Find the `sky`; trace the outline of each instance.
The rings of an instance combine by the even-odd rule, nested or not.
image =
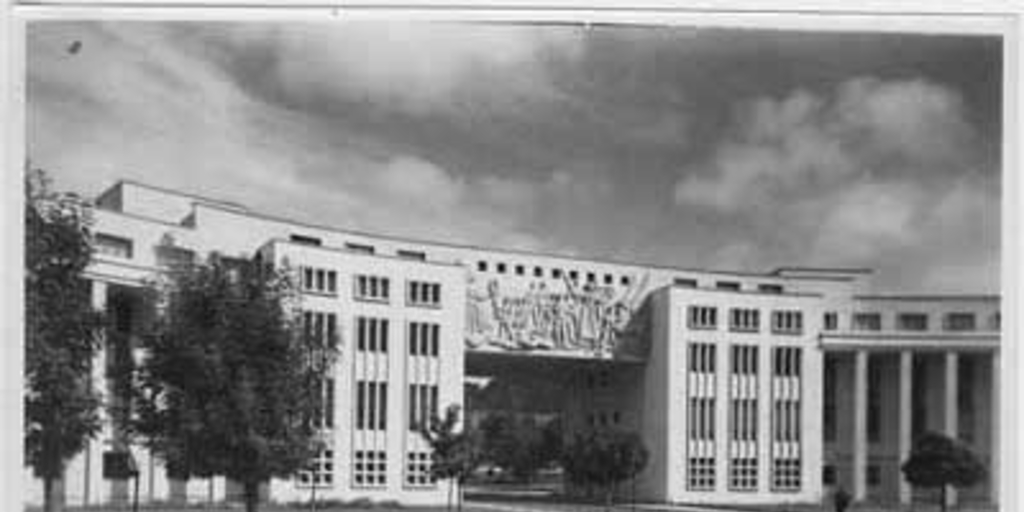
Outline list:
[[[320,23],[186,22],[38,22],[29,25],[27,69],[27,152],[32,165],[49,171],[58,187],[93,196],[121,177],[239,202],[255,210],[319,224],[423,239],[697,268],[760,272],[783,266],[869,267],[878,292],[994,293],[999,291],[1001,173],[1001,42],[997,37],[745,30],[712,28],[373,22]]]

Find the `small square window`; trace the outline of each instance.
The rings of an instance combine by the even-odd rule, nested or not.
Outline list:
[[[561,269],[552,269],[551,274],[552,274],[552,278],[556,279],[560,279],[562,277],[563,273]]]
[[[501,262],[497,264],[496,269],[498,273],[504,274],[506,271],[506,264],[503,262]]]
[[[515,268],[515,274],[519,276],[523,276],[525,273],[525,269],[524,265],[516,265]]]
[[[488,265],[486,261],[479,261],[477,267],[479,272],[486,272],[488,269]]]
[[[609,285],[613,284],[614,280],[612,274],[605,274],[604,277],[604,283],[605,285]]]
[[[620,280],[620,284],[623,286],[627,286],[629,285],[631,281],[629,277],[627,276],[621,276]]]
[[[577,270],[571,270],[568,275],[570,280],[574,281],[574,282],[578,280],[579,274]]]
[[[534,268],[533,273],[534,277],[540,278],[543,277],[543,268],[538,266]]]

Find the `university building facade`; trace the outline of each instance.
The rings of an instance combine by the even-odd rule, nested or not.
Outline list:
[[[169,267],[218,253],[227,257],[260,260],[293,269],[301,287],[303,327],[338,337],[340,352],[324,388],[325,413],[320,423],[327,445],[307,471],[265,485],[266,499],[284,503],[317,499],[397,501],[408,504],[443,504],[446,488],[429,478],[430,452],[414,427],[450,404],[462,405],[467,377],[495,372],[514,377],[540,371],[559,381],[560,411],[567,432],[610,426],[639,431],[652,456],[636,487],[641,500],[658,502],[724,504],[817,503],[835,486],[845,487],[858,500],[906,503],[918,498],[898,471],[916,436],[930,430],[962,438],[986,462],[993,483],[998,462],[999,297],[874,295],[867,288],[868,269],[783,268],[763,273],[720,272],[625,263],[406,240],[303,224],[261,214],[239,205],[122,180],[97,198],[94,230],[97,256],[88,271],[94,305],[113,317],[92,377],[106,399],[104,431],[69,466],[64,484],[66,501],[75,506],[129,501],[131,484],[102,477],[105,454],[130,449],[140,471],[140,501],[216,501],[240,496],[241,487],[223,479],[169,480],[160,460],[130,441],[117,420],[119,398],[112,366],[119,357],[138,357],[132,347],[148,314],[141,287]],[[986,482],[952,497],[961,501],[995,501],[995,486]],[[41,484],[26,471],[27,500],[41,502]]]

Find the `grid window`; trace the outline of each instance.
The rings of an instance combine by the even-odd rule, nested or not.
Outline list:
[[[759,329],[759,310],[755,309],[733,308],[730,311],[730,330],[740,332],[757,332]]]
[[[94,237],[94,246],[96,253],[103,255],[126,259],[131,259],[133,256],[133,243],[130,239],[102,233],[97,233]]]
[[[772,332],[778,334],[801,334],[803,330],[802,312],[789,310],[772,311]]]
[[[298,472],[297,476],[298,484],[304,486],[331,487],[334,482],[334,471],[333,450],[326,449],[320,451],[310,462],[309,469]]]
[[[869,313],[857,313],[853,314],[851,328],[858,331],[880,331],[882,327],[881,314],[879,313],[871,312]]]
[[[755,458],[733,458],[730,462],[730,468],[729,483],[730,489],[740,491],[749,491],[756,490],[757,486],[757,480],[758,460]]]
[[[897,315],[897,326],[899,330],[906,331],[926,331],[928,328],[928,318],[926,314],[922,313],[901,313]]]
[[[381,302],[387,302],[390,298],[390,281],[387,277],[366,275],[357,275],[355,281],[354,297],[359,300]]]
[[[361,316],[356,318],[356,349],[360,352],[377,352],[388,353],[389,329],[389,320],[381,318],[363,317]]]
[[[797,491],[800,489],[801,469],[801,461],[797,458],[778,458],[773,460],[773,467],[772,486],[774,491],[787,491],[785,492]]]
[[[715,329],[717,326],[717,308],[710,306],[689,306],[688,311],[688,323],[690,329]]]
[[[305,292],[325,294],[337,294],[337,271],[320,268],[306,267],[302,267],[301,272],[301,290]]]
[[[710,491],[714,489],[715,481],[715,459],[710,457],[691,457],[688,461],[688,489],[694,491]]]
[[[356,450],[354,453],[354,469],[353,473],[355,486],[382,486],[386,485],[387,465],[386,452],[373,450]]]
[[[976,320],[976,315],[972,313],[961,312],[947,313],[944,318],[944,330],[949,331],[973,331],[977,329]]]
[[[432,456],[430,452],[422,451],[414,451],[408,453],[407,457],[406,478],[406,484],[410,486],[423,487],[433,486],[437,481],[432,473]]]
[[[440,283],[416,281],[409,281],[407,285],[407,303],[409,306],[428,307],[439,307],[441,303],[441,287]]]

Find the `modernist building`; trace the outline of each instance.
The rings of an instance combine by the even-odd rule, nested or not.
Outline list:
[[[868,270],[788,268],[762,273],[706,271],[413,241],[297,223],[253,212],[243,206],[130,182],[119,182],[96,199],[96,258],[89,270],[95,306],[107,309],[116,320],[93,377],[111,405],[117,402],[104,362],[127,350],[144,314],[139,285],[170,265],[216,253],[289,265],[300,274],[305,325],[340,336],[340,356],[325,391],[323,429],[329,443],[312,470],[267,485],[268,499],[287,502],[318,498],[392,500],[414,504],[444,502],[444,488],[429,479],[430,454],[411,426],[434,411],[462,402],[464,375],[544,376],[559,382],[567,430],[615,425],[640,431],[653,456],[638,483],[643,500],[689,503],[755,503],[818,502],[833,484],[845,487],[858,499],[905,502],[914,498],[898,469],[917,434],[933,429],[964,438],[987,462],[994,479],[998,449],[999,298],[994,296],[877,296],[865,287]],[[115,421],[108,421],[100,437],[70,465],[64,487],[69,504],[92,504],[128,500],[129,482],[102,478],[104,453],[130,448],[141,470],[141,500],[220,500],[239,493],[238,487],[222,479],[170,481],[160,462],[138,446],[129,446]],[[983,484],[960,495],[961,500],[993,500],[994,486]],[[31,499],[39,501],[41,485],[26,475]]]

